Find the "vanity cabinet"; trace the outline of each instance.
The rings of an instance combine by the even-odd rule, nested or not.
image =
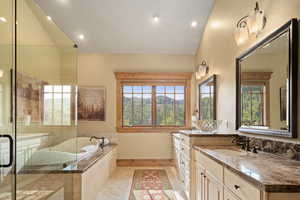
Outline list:
[[[196,180],[195,185],[197,189],[195,191],[196,193],[195,198],[196,196],[196,200],[223,200],[223,185],[213,176],[206,170],[201,165],[197,165],[195,168],[196,174]]]
[[[260,200],[260,190],[259,190],[228,170],[218,163],[206,156],[196,151],[195,150],[195,155],[194,164],[196,173],[195,192],[196,200],[250,200]]]
[[[241,200],[239,198],[233,195],[230,191],[225,189],[224,192],[224,200]]]
[[[192,134],[176,132],[172,134],[173,152],[173,158],[175,163],[179,178],[182,183],[184,187],[185,193],[189,200],[210,200],[211,198],[207,199],[203,199],[206,197],[199,198],[201,197],[196,197],[197,194],[195,193],[196,189],[195,184],[201,180],[196,180],[197,174],[205,173],[203,171],[199,171],[199,169],[205,170],[205,166],[202,166],[202,168],[196,168],[193,163],[194,155],[192,146],[197,145],[232,145],[231,141],[234,134],[226,134],[228,135],[223,134],[217,135],[219,134]],[[215,179],[211,179],[205,183],[209,188],[208,193],[209,191],[212,195],[212,191],[216,188],[211,185],[215,183]],[[208,188],[203,185],[203,189]],[[217,173],[220,174],[220,172]]]
[[[222,173],[223,169],[222,166],[212,160],[211,160],[200,154],[196,154],[194,162],[195,170],[195,194],[196,200],[223,200],[223,194]]]
[[[251,183],[246,179],[233,172],[223,165],[219,163],[197,150],[194,150],[194,158],[193,163],[195,171],[195,186],[193,191],[194,193],[195,200],[300,200],[300,193],[269,192],[267,192],[262,188]]]

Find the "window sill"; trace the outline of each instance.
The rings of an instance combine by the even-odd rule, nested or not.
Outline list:
[[[155,133],[170,132],[180,130],[187,130],[192,129],[189,127],[161,127],[157,128],[147,127],[130,127],[126,128],[122,127],[117,127],[117,133]]]

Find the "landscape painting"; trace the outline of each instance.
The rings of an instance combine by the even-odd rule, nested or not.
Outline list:
[[[17,120],[19,122],[25,122],[29,120],[29,122],[40,123],[42,120],[43,107],[42,104],[42,90],[43,86],[47,84],[47,82],[39,80],[35,78],[19,73],[17,75],[17,105],[18,103],[17,111],[18,115]]]
[[[81,121],[105,121],[105,109],[106,91],[104,87],[84,87],[80,86],[78,89],[78,120]]]

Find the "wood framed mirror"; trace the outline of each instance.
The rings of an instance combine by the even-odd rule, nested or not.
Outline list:
[[[199,120],[216,120],[216,75],[213,75],[207,79],[199,84]]]
[[[297,19],[293,19],[275,31],[242,54],[236,60],[236,91],[237,95],[236,120],[237,129],[242,132],[271,135],[285,137],[297,137],[297,90],[298,46],[298,24]]]

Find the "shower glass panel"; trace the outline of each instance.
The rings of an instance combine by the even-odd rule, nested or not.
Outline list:
[[[13,168],[14,164],[13,159],[13,146],[15,138],[14,130],[13,115],[13,107],[11,106],[13,94],[13,81],[12,72],[13,72],[15,63],[14,62],[15,57],[14,50],[14,1],[10,0],[0,0],[0,68],[0,199],[11,200],[15,198],[15,176]]]
[[[77,141],[76,114],[77,50],[74,46],[74,43],[65,36],[57,27],[54,22],[48,19],[46,14],[37,6],[33,0],[17,0],[17,58],[16,91],[17,114],[16,121],[17,127],[16,131],[17,135],[16,181],[17,189],[16,193],[17,199],[50,199],[56,200],[71,199],[68,187],[72,185],[71,175],[64,173],[64,169],[77,161]]]

